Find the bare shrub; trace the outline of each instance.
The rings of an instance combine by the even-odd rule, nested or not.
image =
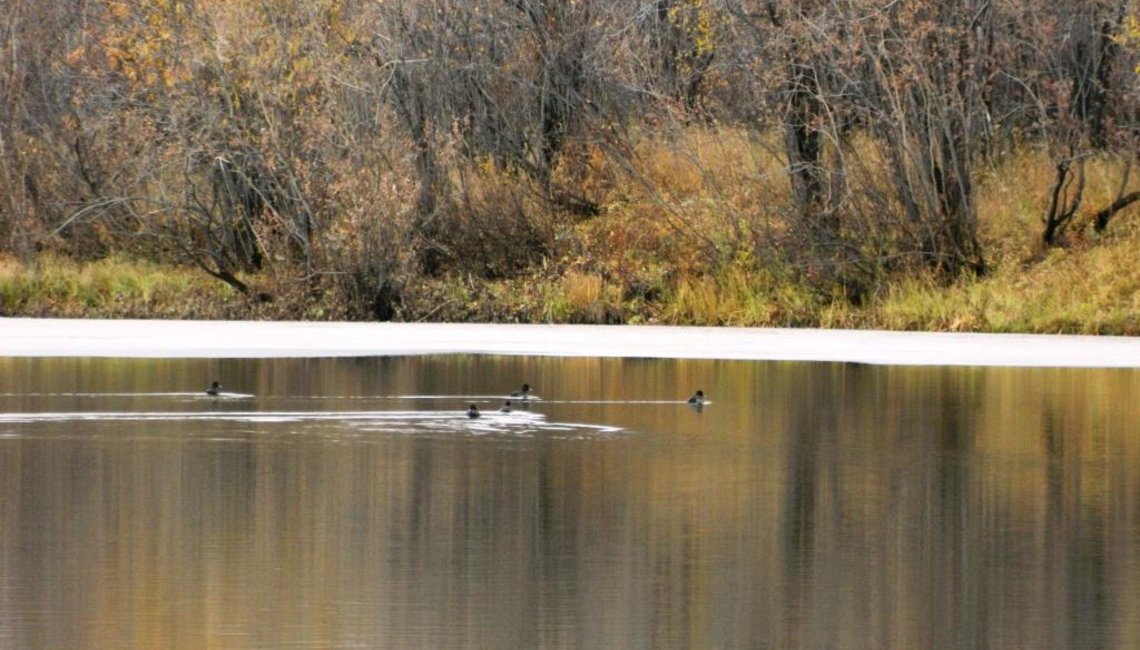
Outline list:
[[[446,250],[452,267],[488,279],[510,277],[531,268],[553,254],[555,225],[550,214],[527,187],[528,181],[485,168],[461,172],[455,199],[443,221],[444,227],[435,242]]]

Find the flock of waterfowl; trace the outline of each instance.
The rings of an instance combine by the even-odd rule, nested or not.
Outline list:
[[[531,386],[525,382],[519,389],[509,393],[510,397],[526,401],[530,399]],[[466,413],[469,418],[477,418],[481,415],[476,405],[473,403],[469,405]],[[500,413],[510,413],[513,409],[512,400],[505,400],[500,408],[498,409]]]
[[[531,386],[527,383],[523,383],[519,389],[513,391],[509,394],[511,398],[525,400],[529,400],[531,396]],[[699,408],[704,406],[706,402],[703,390],[698,390],[686,401],[690,405]],[[204,392],[209,396],[218,396],[222,387],[219,381],[214,380]],[[470,418],[478,418],[481,414],[476,405],[472,402],[466,410],[466,415]],[[499,409],[499,413],[510,413],[513,408],[511,400],[505,400],[503,404]]]
[[[706,401],[703,390],[697,390],[687,401],[688,404],[699,409],[705,405]],[[519,390],[510,392],[510,397],[525,400],[530,399],[530,384],[524,383]],[[476,405],[473,403],[469,405],[466,413],[469,418],[478,418],[481,414]],[[499,413],[510,413],[513,408],[511,400],[506,400],[499,409]]]

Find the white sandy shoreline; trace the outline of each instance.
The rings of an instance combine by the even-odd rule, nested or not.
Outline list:
[[[1124,337],[964,334],[837,330],[633,326],[520,325],[108,320],[0,318],[0,357],[248,358],[382,356],[458,353],[516,355],[858,362],[876,364],[1062,367],[1140,368],[1140,337]]]

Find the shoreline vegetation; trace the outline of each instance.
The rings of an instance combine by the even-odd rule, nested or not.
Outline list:
[[[1140,23],[1117,2],[1086,0],[942,3],[656,0],[366,2],[362,0],[145,2],[94,1],[78,9],[23,2],[0,21],[0,316],[257,320],[696,325],[1016,333],[1140,335],[1140,176],[1132,167],[1140,148]]]
[[[742,270],[725,275],[682,278],[655,300],[621,300],[621,291],[597,276],[549,274],[491,282],[474,282],[470,278],[422,279],[405,311],[390,320],[402,322],[713,325],[748,327],[793,327],[994,333],[1140,335],[1140,269],[1133,262],[1140,247],[1140,228],[1129,228],[1127,233],[1102,242],[1050,251],[1039,259],[1025,261],[1014,258],[998,266],[985,278],[966,277],[948,286],[922,277],[897,282],[882,296],[857,306],[840,297],[819,297],[793,284],[767,283],[763,294]],[[264,274],[258,281],[281,297],[267,302],[241,294],[196,269],[117,257],[85,261],[41,254],[25,264],[9,257],[0,257],[0,316],[50,318],[149,318],[191,320],[358,320],[342,305],[290,291],[297,279]]]

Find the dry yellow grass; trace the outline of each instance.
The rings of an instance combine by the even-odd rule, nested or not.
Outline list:
[[[135,317],[160,316],[189,317],[199,314],[217,314],[217,306],[233,296],[233,291],[196,271],[119,258],[110,258],[87,263],[80,263],[52,255],[44,255],[28,265],[12,259],[0,260],[0,315]]]
[[[602,277],[593,274],[570,271],[563,276],[546,301],[547,307],[546,320],[555,322],[592,323],[599,324],[609,322],[619,311],[609,289]]]
[[[1054,170],[1046,152],[1029,148],[1007,156],[977,178],[978,223],[990,271],[981,278],[964,277],[952,285],[921,275],[883,278],[860,306],[802,283],[805,269],[778,268],[779,257],[759,261],[777,233],[782,235],[789,191],[773,135],[759,137],[743,131],[700,127],[645,139],[620,173],[598,154],[578,173],[604,207],[601,216],[562,225],[560,256],[527,275],[491,282],[464,273],[461,279],[438,278],[422,300],[415,294],[430,283],[411,284],[401,317],[409,319],[530,321],[595,323],[628,322],[754,326],[806,326],[924,330],[1140,334],[1140,270],[1133,260],[1140,245],[1140,206],[1118,213],[1104,235],[1093,235],[1087,218],[1118,195],[1123,166],[1118,159],[1092,158],[1086,164],[1087,184],[1083,213],[1071,227],[1065,248],[1045,249],[1041,244],[1041,220]],[[222,307],[233,294],[200,272],[118,259],[80,265],[52,258],[30,266],[0,258],[0,311],[8,314],[120,316],[125,315],[178,316],[249,315]],[[274,317],[331,317],[346,313],[338,306],[316,303],[344,298],[302,292],[274,304]],[[472,202],[492,210],[505,188],[500,172],[485,166],[466,179]],[[855,144],[862,183],[886,183],[873,175],[876,152],[871,143]],[[533,198],[521,195],[527,210],[539,210]]]

